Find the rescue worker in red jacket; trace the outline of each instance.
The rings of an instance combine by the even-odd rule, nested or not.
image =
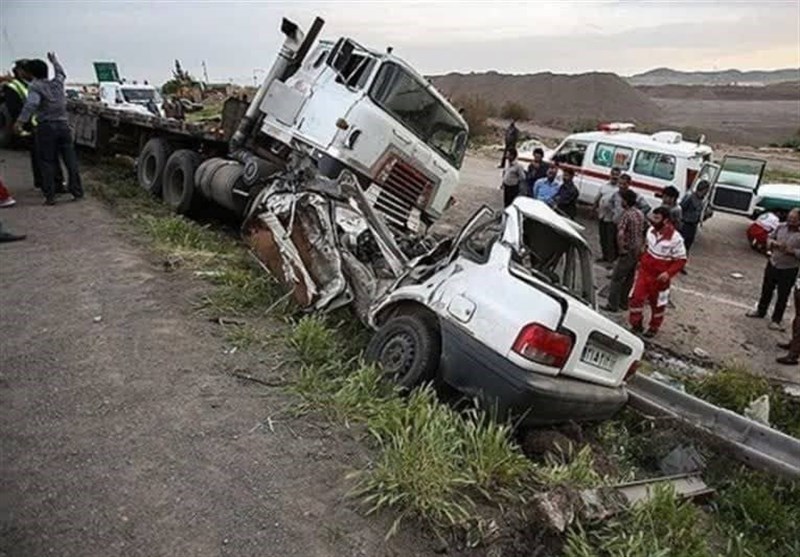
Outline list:
[[[687,256],[684,240],[671,221],[669,209],[665,207],[657,207],[650,215],[651,226],[647,232],[644,252],[640,258],[633,288],[629,300],[629,320],[634,332],[639,333],[643,331],[643,314],[645,302],[649,303],[651,310],[651,317],[648,329],[643,335],[649,338],[655,336],[663,322],[669,296],[670,281],[686,264]]]

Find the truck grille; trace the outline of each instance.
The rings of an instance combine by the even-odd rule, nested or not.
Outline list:
[[[433,182],[412,166],[397,158],[392,158],[384,166],[378,174],[379,188],[369,188],[367,195],[375,208],[386,216],[389,224],[417,231],[420,225],[419,214],[427,205],[433,189]]]

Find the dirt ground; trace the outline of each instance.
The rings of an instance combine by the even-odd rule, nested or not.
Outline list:
[[[692,355],[696,348],[704,349],[716,362],[739,361],[747,364],[753,371],[785,381],[800,383],[800,366],[788,367],[775,363],[775,358],[782,353],[774,345],[787,339],[787,334],[767,330],[768,321],[749,319],[743,314],[757,302],[766,259],[749,248],[745,234],[750,219],[718,212],[703,227],[692,251],[686,274],[678,277],[672,289],[673,309],[668,310],[665,325],[653,345],[681,354]],[[444,232],[454,231],[481,205],[485,204],[496,209],[501,209],[500,170],[496,168],[498,160],[477,156],[469,156],[464,163],[456,204],[437,227]],[[595,251],[599,251],[596,222],[584,210],[578,220],[585,226],[585,235]],[[595,280],[600,289],[607,283],[607,272],[603,267],[595,266]],[[783,321],[788,325],[795,311],[791,304]],[[614,317],[624,323],[624,314]],[[732,273],[740,273],[742,278],[733,278]]]
[[[410,527],[387,544],[383,541],[391,521],[364,517],[347,498],[346,473],[365,464],[365,448],[352,436],[308,417],[292,418],[287,410],[293,399],[282,390],[233,378],[236,369],[264,378],[281,354],[260,358],[241,350],[230,355],[218,327],[196,313],[193,306],[206,285],[180,272],[168,273],[134,241],[115,216],[95,200],[44,207],[30,180],[26,154],[0,150],[0,172],[18,200],[18,207],[0,210],[4,227],[29,236],[24,242],[0,245],[0,355],[0,556],[274,556],[323,557],[433,554]]]

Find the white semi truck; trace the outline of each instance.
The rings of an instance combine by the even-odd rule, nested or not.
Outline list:
[[[323,23],[317,18],[306,35],[292,22],[283,20],[284,43],[264,82],[246,108],[231,102],[225,107],[221,129],[209,130],[174,121],[79,103],[70,104],[78,142],[98,148],[139,147],[137,173],[141,186],[162,197],[178,214],[190,211],[197,198],[205,198],[241,216],[243,237],[264,267],[286,286],[303,309],[323,311],[349,305],[363,322],[376,330],[366,353],[404,388],[438,376],[462,391],[534,422],[605,418],[620,408],[628,400],[623,381],[634,371],[644,348],[641,340],[596,312],[590,252],[575,225],[538,202],[522,198],[501,213],[482,208],[457,237],[437,241],[426,235],[427,228],[445,211],[457,186],[469,130],[461,115],[426,79],[390,51],[371,50],[348,38],[314,43]]]

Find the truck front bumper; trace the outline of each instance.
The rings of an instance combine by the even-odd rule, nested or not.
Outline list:
[[[607,419],[617,412],[627,403],[628,395],[624,387],[612,388],[560,376],[549,376],[530,371],[518,366],[486,346],[455,325],[442,320],[442,354],[441,371],[443,379],[450,385],[469,397],[477,397],[487,409],[496,410],[499,419],[511,416],[526,425],[532,425],[571,421],[591,421]]]

